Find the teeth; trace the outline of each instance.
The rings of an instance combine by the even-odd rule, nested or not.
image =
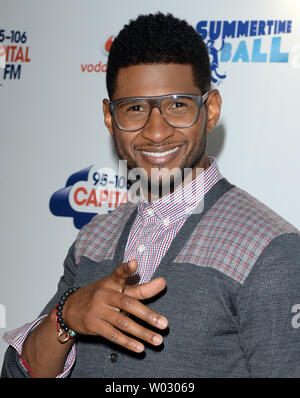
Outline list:
[[[180,147],[175,147],[174,149],[163,152],[157,153],[159,152],[149,152],[143,151],[141,152],[149,156],[160,157],[162,157],[172,153],[178,150],[179,148]]]

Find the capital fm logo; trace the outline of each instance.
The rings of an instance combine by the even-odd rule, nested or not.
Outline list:
[[[287,38],[292,32],[292,20],[235,20],[231,21],[225,20],[209,20],[201,20],[196,25],[197,32],[201,34],[207,48],[209,54],[211,67],[212,82],[218,85],[227,77],[226,66],[230,63],[288,63],[291,58],[300,57],[289,46]],[[295,64],[292,58],[291,66]]]
[[[134,200],[134,196],[127,192],[130,186],[130,182],[127,177],[127,163],[123,161],[119,161],[119,168],[117,172],[111,168],[100,168],[94,165],[81,170],[71,175],[67,180],[65,186],[54,193],[50,198],[49,207],[52,214],[56,216],[73,218],[75,228],[80,229],[92,219],[96,214],[107,214],[111,212],[120,205],[128,202],[128,200]]]
[[[0,81],[5,82],[19,80],[22,78],[23,70],[23,66],[31,62],[30,52],[29,37],[28,32],[21,30],[4,28],[0,25]],[[3,83],[0,83],[1,87]]]
[[[106,37],[105,37],[101,44],[100,48],[100,52],[101,58],[96,60],[98,61],[89,63],[81,64],[81,71],[86,73],[90,73],[94,72],[99,73],[105,73],[107,70],[107,59],[114,37],[114,35],[110,35]]]

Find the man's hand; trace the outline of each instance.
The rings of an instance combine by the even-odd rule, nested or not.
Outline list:
[[[131,335],[156,346],[162,343],[162,336],[142,326],[131,319],[126,313],[131,314],[138,318],[159,329],[164,329],[168,326],[168,322],[166,318],[151,310],[139,301],[145,299],[153,297],[164,289],[166,285],[165,279],[161,278],[157,278],[143,285],[131,286],[126,285],[126,278],[137,270],[137,260],[132,260],[118,266],[112,274],[85,287],[81,288],[71,295],[66,302],[63,309],[63,318],[70,328],[83,335],[99,335],[132,351],[137,352],[141,352],[145,349],[143,344],[121,332],[121,330]]]

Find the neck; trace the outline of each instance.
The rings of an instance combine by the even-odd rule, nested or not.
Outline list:
[[[153,181],[148,179],[145,185],[142,186],[146,187],[147,185],[147,190],[143,190],[145,198],[147,198],[148,202],[153,202],[156,200],[168,195],[181,188],[187,185],[201,174],[208,168],[210,167],[210,162],[206,153],[197,165],[190,169],[184,168],[180,170],[177,176],[174,176],[174,174],[167,176],[167,184],[164,180],[153,184]]]

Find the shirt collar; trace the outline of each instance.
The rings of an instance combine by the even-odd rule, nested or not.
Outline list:
[[[156,200],[150,203],[144,199],[139,202],[138,207],[138,213],[142,218],[150,220],[151,219],[155,220],[157,218],[161,220],[162,226],[166,227],[183,217],[187,217],[192,213],[195,208],[201,201],[206,193],[211,189],[214,184],[222,178],[215,158],[209,156],[210,166],[199,174],[194,180],[177,189],[172,193]]]

